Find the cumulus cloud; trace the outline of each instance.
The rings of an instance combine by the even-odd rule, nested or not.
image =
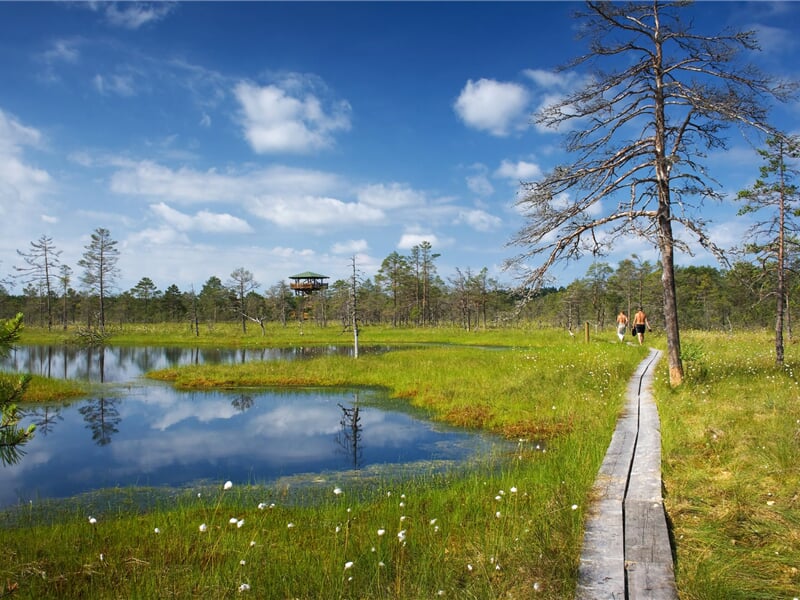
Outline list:
[[[331,248],[331,252],[334,254],[338,254],[351,255],[365,252],[368,250],[369,246],[366,240],[361,239],[335,243]]]
[[[485,173],[468,176],[466,179],[468,189],[476,195],[484,197],[489,196],[494,192],[494,188]]]
[[[119,170],[111,176],[111,190],[117,193],[163,199],[182,204],[221,202],[240,202],[247,197],[261,195],[321,195],[333,193],[343,185],[337,176],[320,171],[279,166],[274,166],[264,169],[221,173],[214,169],[203,171],[187,168],[172,169],[151,161],[130,162],[118,161]]]
[[[332,197],[316,196],[285,197],[281,196],[263,196],[252,199],[247,208],[255,215],[284,228],[297,228],[328,229],[335,227],[372,224],[383,221],[385,216],[382,210],[356,202],[346,202]]]
[[[183,233],[176,231],[173,227],[163,226],[158,228],[148,228],[142,231],[132,234],[127,240],[127,244],[132,247],[151,248],[155,246],[176,245],[189,245],[189,238]]]
[[[321,84],[312,78],[305,78],[295,75],[287,78],[281,82],[263,86],[242,82],[235,87],[234,94],[241,107],[241,120],[245,137],[253,150],[260,154],[284,152],[305,153],[329,147],[334,143],[333,133],[350,129],[350,106],[346,101],[326,102],[314,92]]]
[[[17,120],[0,109],[0,195],[5,201],[26,202],[34,200],[47,189],[51,182],[51,177],[46,171],[29,165],[23,160],[23,152],[25,147],[38,147],[42,142],[42,134],[34,128],[24,125]]]
[[[502,223],[501,219],[482,210],[476,209],[471,210],[463,210],[459,212],[456,222],[465,224],[478,231],[484,232],[493,230],[499,227]]]
[[[397,245],[397,248],[403,250],[409,250],[415,246],[417,246],[424,242],[427,242],[435,247],[439,245],[439,239],[435,234],[429,233],[425,233],[407,232],[402,235]]]
[[[206,233],[249,233],[253,230],[245,220],[226,213],[214,213],[204,210],[192,215],[186,214],[171,208],[163,202],[158,204],[151,205],[151,210],[171,226],[180,231],[200,231]]]
[[[528,92],[523,86],[510,82],[501,82],[489,79],[481,79],[476,82],[469,80],[459,95],[454,105],[454,109],[458,115],[467,126],[501,137],[509,134],[510,130],[519,128],[524,125],[524,120],[529,100]]]
[[[542,176],[542,171],[538,164],[526,161],[519,161],[515,162],[504,160],[494,173],[496,177],[514,180],[515,182],[524,181],[529,181],[537,179]]]
[[[425,204],[425,195],[403,184],[395,183],[389,184],[376,184],[367,186],[358,191],[357,196],[359,201],[364,204],[382,209],[394,209],[413,206],[421,206]]]

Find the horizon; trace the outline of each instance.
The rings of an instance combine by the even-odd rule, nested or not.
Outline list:
[[[0,72],[4,81],[0,103],[0,278],[11,275],[32,242],[49,235],[78,280],[77,263],[96,228],[107,228],[120,249],[118,290],[125,291],[147,276],[162,290],[174,284],[186,292],[215,276],[224,282],[237,267],[251,271],[263,290],[306,270],[328,275],[332,282],[350,277],[353,258],[362,276],[372,278],[392,251],[407,256],[413,246],[427,240],[438,255],[436,270],[445,282],[458,270],[483,270],[506,287],[514,287],[516,278],[501,265],[520,250],[507,245],[525,222],[515,204],[522,182],[535,180],[563,160],[562,135],[532,125],[530,116],[550,99],[575,89],[587,76],[583,70],[555,70],[582,52],[572,14],[580,2],[314,3],[0,3]],[[698,30],[713,35],[727,28],[758,31],[763,49],[751,59],[768,74],[798,80],[794,55],[800,5],[788,2],[700,2],[686,11]],[[727,150],[710,151],[703,163],[729,199],[703,208],[713,241],[725,249],[740,242],[751,221],[736,215],[735,195],[759,177],[758,141],[729,130]],[[633,255],[661,266],[656,249],[638,238],[621,238],[610,255],[596,258],[613,266]],[[592,258],[551,269],[552,285],[559,287],[584,276]],[[676,266],[719,265],[707,251],[693,243],[694,256],[676,253]],[[791,133],[800,107],[796,101],[776,108],[773,122]]]

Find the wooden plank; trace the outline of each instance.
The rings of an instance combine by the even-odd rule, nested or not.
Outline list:
[[[677,600],[678,596],[671,566],[660,563],[627,563],[627,600]]]
[[[638,383],[629,383],[626,405],[617,423],[610,443],[594,484],[592,494],[595,499],[588,512],[579,567],[576,600],[625,600],[625,585],[624,522],[623,505],[629,474],[635,451],[638,425]]]
[[[625,535],[625,556],[626,562],[668,564],[672,571],[672,555],[665,514],[662,502],[638,501],[626,500],[624,507]]]
[[[619,419],[593,488],[594,501],[587,516],[576,594],[577,600],[677,600],[672,554],[662,497],[661,468],[661,435],[657,410],[651,392],[654,367],[661,353],[653,349],[648,358],[641,362],[628,384],[625,409]]]
[[[613,498],[605,498],[597,501],[592,506],[585,530],[582,555],[580,560],[576,596],[577,600],[625,599],[625,568],[623,514],[621,501]]]

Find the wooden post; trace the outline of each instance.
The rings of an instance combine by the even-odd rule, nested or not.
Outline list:
[[[585,336],[585,341],[587,344],[590,340],[590,325],[588,321],[586,321],[585,324],[584,331]]]

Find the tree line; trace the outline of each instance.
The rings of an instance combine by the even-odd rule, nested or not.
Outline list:
[[[18,254],[23,263],[15,268],[24,285],[21,294],[12,294],[0,284],[0,318],[10,318],[22,311],[30,325],[52,328],[83,327],[103,330],[110,325],[171,322],[184,323],[199,336],[202,329],[224,322],[238,322],[246,333],[248,324],[280,323],[309,322],[321,325],[337,322],[344,328],[353,326],[353,305],[357,301],[357,320],[362,325],[388,325],[397,327],[455,325],[469,330],[527,322],[574,331],[588,322],[595,331],[611,328],[619,310],[630,314],[642,305],[657,328],[664,329],[662,267],[634,256],[614,266],[598,260],[592,263],[584,276],[563,287],[540,287],[534,291],[507,286],[490,277],[487,269],[458,268],[446,280],[439,275],[436,262],[440,255],[425,241],[405,255],[392,251],[374,276],[340,279],[309,297],[295,295],[287,281],[279,281],[264,289],[247,268],[238,266],[225,279],[211,274],[200,289],[181,289],[176,283],[160,290],[150,277],[144,276],[129,290],[117,291],[119,250],[108,229],[97,229],[77,265],[82,269],[74,287],[71,267],[60,263],[60,253],[52,239],[44,235]],[[736,329],[773,326],[775,322],[775,263],[755,255],[751,262],[740,260],[728,268],[708,266],[675,267],[675,277],[680,319],[684,327],[696,329]],[[791,336],[792,310],[800,291],[800,258],[794,258],[783,276],[781,298],[786,326]]]

